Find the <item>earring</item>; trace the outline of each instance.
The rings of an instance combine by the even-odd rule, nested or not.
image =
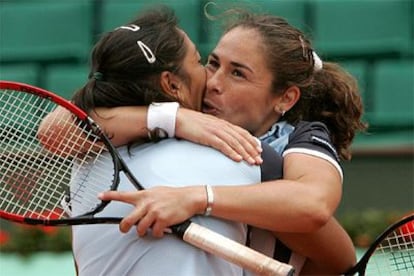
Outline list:
[[[282,107],[278,106],[276,106],[275,105],[274,110],[276,113],[280,113],[281,115],[281,117],[283,117],[285,113],[285,112]]]

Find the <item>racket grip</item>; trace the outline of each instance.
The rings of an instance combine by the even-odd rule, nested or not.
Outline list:
[[[183,236],[183,240],[203,250],[226,260],[259,275],[272,275],[277,276],[294,275],[294,268],[290,265],[279,262],[269,257],[235,241],[195,223],[191,222],[187,228]]]

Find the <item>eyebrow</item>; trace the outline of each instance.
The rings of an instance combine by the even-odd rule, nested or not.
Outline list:
[[[243,68],[253,73],[253,71],[249,66],[239,63],[240,62],[231,61],[230,64],[235,67]],[[218,56],[218,55],[213,52],[209,55],[211,56],[215,59],[220,60]]]

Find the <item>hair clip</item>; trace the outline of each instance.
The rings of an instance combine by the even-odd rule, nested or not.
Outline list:
[[[147,60],[150,64],[154,63],[156,61],[156,57],[155,56],[149,47],[141,41],[139,40],[137,43]]]
[[[140,28],[140,27],[134,24],[131,24],[127,26],[121,26],[116,28],[115,30],[122,29],[129,30],[135,32],[141,29]]]
[[[320,71],[323,67],[323,63],[321,59],[316,53],[315,51],[312,51],[312,54],[314,62],[314,70],[315,72]]]

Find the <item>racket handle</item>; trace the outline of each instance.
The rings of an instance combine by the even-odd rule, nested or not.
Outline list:
[[[235,241],[195,223],[191,222],[188,226],[183,236],[183,240],[201,249],[226,260],[259,275],[272,275],[276,276],[287,275],[294,275],[294,268],[290,265],[279,262],[269,257]]]

